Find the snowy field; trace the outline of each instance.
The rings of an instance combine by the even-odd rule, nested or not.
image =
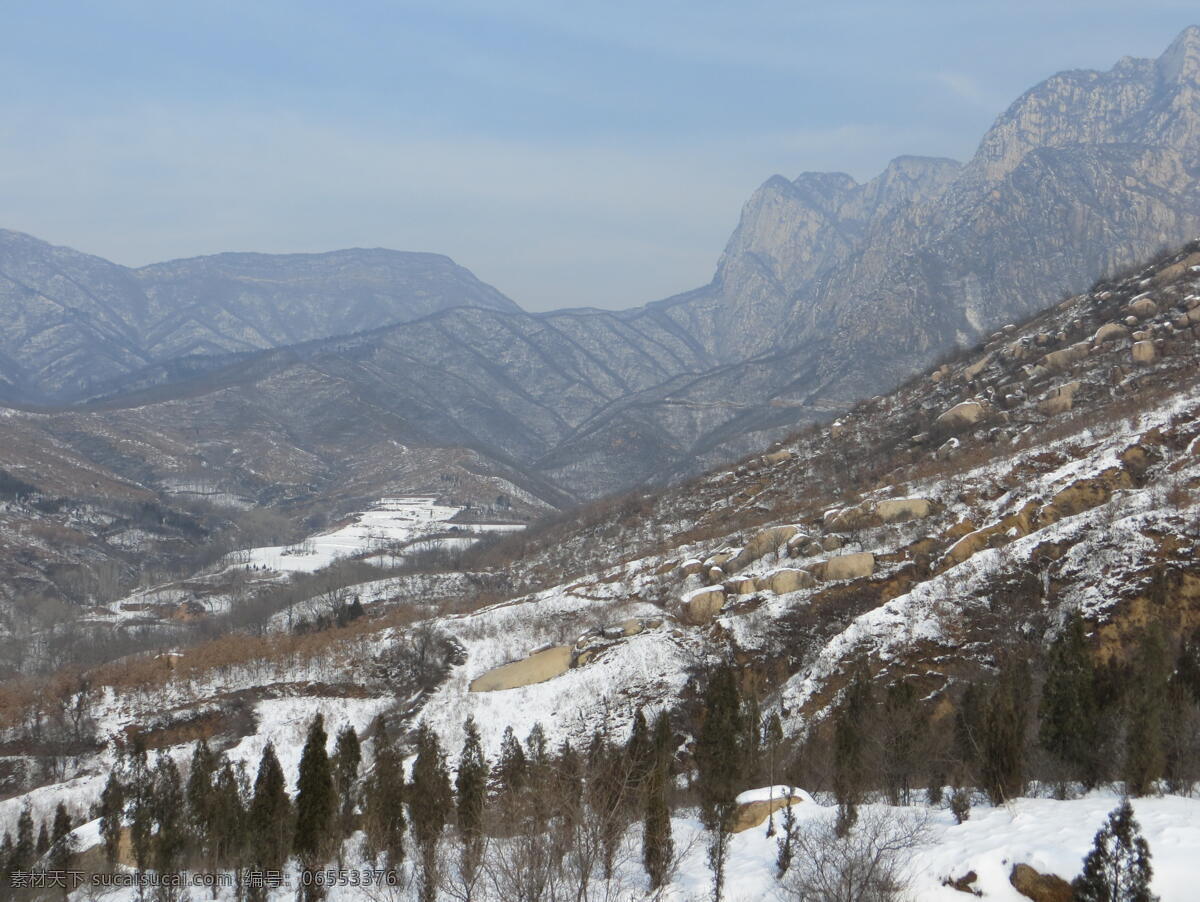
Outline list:
[[[311,536],[298,544],[245,549],[230,553],[228,560],[231,564],[249,569],[262,569],[280,572],[314,572],[329,566],[341,559],[365,554],[374,556],[386,563],[399,563],[403,556],[401,549],[420,551],[468,547],[486,532],[517,531],[524,527],[519,524],[457,524],[450,522],[464,508],[438,504],[434,496],[402,496],[382,499],[369,510],[355,514],[351,522],[335,530]],[[432,538],[445,532],[463,532],[462,536]]]
[[[861,817],[927,818],[923,843],[905,855],[911,902],[959,902],[972,897],[942,883],[975,871],[977,898],[999,902],[1027,902],[1009,883],[1009,875],[1017,862],[1069,880],[1077,875],[1096,832],[1119,801],[1117,794],[1101,790],[1078,800],[1019,799],[1003,807],[977,806],[964,824],[957,824],[947,809],[862,807]],[[1153,889],[1163,902],[1192,902],[1200,869],[1195,853],[1200,847],[1200,799],[1167,796],[1135,800],[1135,814],[1152,853]],[[673,842],[680,857],[673,877],[661,896],[651,897],[640,864],[640,824],[630,828],[618,858],[619,868],[610,898],[627,902],[656,898],[668,902],[692,902],[711,898],[711,878],[705,859],[705,835],[693,812],[681,812],[672,819]],[[775,876],[777,837],[767,837],[765,824],[734,836],[730,845],[725,902],[753,902],[790,899]],[[793,806],[799,832],[833,822],[837,809],[814,802],[805,792],[795,792],[805,800]],[[359,888],[343,887],[330,890],[329,902],[386,898],[398,901],[416,898],[415,888],[398,889],[382,896]],[[357,852],[359,836],[347,842],[346,869],[371,867]],[[97,821],[75,831],[82,848],[98,842]],[[289,885],[271,893],[271,902],[294,899],[298,876],[292,870]],[[102,897],[117,902],[129,902],[137,897],[133,889],[113,892]],[[233,902],[232,890],[224,890],[217,896],[223,902]],[[90,898],[78,891],[71,900]],[[776,812],[777,832],[782,813]]]

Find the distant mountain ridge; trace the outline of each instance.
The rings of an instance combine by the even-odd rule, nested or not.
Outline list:
[[[888,390],[954,347],[969,346],[1114,270],[1200,235],[1200,27],[1190,27],[1156,60],[1123,59],[1107,72],[1078,71],[1055,74],[1017,99],[996,121],[966,165],[942,158],[902,156],[862,185],[843,172],[771,177],[748,201],[709,286],[626,311],[566,310],[531,315],[444,257],[384,251],[344,251],[321,255],[226,254],[130,270],[10,232],[0,237],[0,397],[28,400],[103,398],[105,407],[138,406],[253,387],[267,409],[386,412],[398,438],[477,448],[579,499],[690,474],[763,445],[805,422],[827,419],[861,399]],[[290,373],[308,387],[298,403],[285,387]],[[304,435],[323,431],[306,420]]]
[[[266,349],[386,326],[461,305],[515,311],[518,305],[443,255],[374,249],[352,249],[319,254],[272,255],[234,253],[178,260],[132,269],[17,233],[0,229],[0,392],[14,400],[73,401],[102,385],[150,365],[189,355],[214,355]]]

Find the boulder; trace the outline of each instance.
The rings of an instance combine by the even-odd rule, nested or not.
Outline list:
[[[728,580],[724,583],[724,587],[727,594],[735,596],[753,594],[758,588],[757,580],[752,577],[739,577]]]
[[[934,503],[928,499],[922,498],[902,498],[879,501],[874,511],[883,523],[892,523],[924,518],[934,512]]]
[[[974,425],[981,421],[986,415],[987,409],[981,401],[964,401],[950,408],[937,417],[936,424],[946,428],[959,428]]]
[[[1090,351],[1091,343],[1087,341],[1082,341],[1061,349],[1046,354],[1043,360],[1044,365],[1052,370],[1064,370],[1072,363],[1085,358]]]
[[[636,635],[643,631],[644,627],[643,621],[637,618],[630,618],[625,620],[621,624],[622,633],[626,637]]]
[[[734,557],[728,561],[727,571],[734,572],[745,567],[769,553],[775,551],[800,531],[794,526],[787,525],[768,528],[756,533]]]
[[[759,580],[760,584],[777,594],[785,594],[803,589],[812,588],[817,583],[810,571],[793,568],[781,568],[770,572]]]
[[[1133,343],[1132,347],[1132,356],[1134,363],[1145,365],[1154,362],[1157,356],[1157,351],[1153,342],[1149,340],[1144,340]]]
[[[774,465],[794,458],[794,452],[785,449],[765,454],[763,459],[769,464]]]
[[[687,620],[696,625],[708,624],[724,605],[726,598],[724,587],[719,586],[694,590],[683,597]]]
[[[1018,863],[1013,866],[1009,879],[1010,883],[1018,893],[1036,902],[1072,902],[1074,894],[1070,883],[1055,874],[1043,874],[1027,864]]]
[[[828,559],[817,566],[817,574],[824,580],[832,580],[855,579],[870,576],[874,572],[875,562],[874,554],[867,552],[862,552],[836,556]]]
[[[1158,311],[1158,306],[1155,301],[1147,297],[1143,297],[1134,301],[1129,305],[1129,309],[1132,314],[1142,319],[1155,315]]]
[[[734,817],[731,832],[737,833],[746,831],[762,825],[771,814],[787,806],[804,802],[803,798],[793,795],[787,795],[788,790],[784,787],[777,787],[781,794],[772,798],[755,799],[738,803],[734,813]]]
[[[830,534],[822,537],[819,541],[819,545],[820,551],[833,551],[842,548],[846,544],[846,540],[842,536],[834,534]]]
[[[568,645],[551,647],[535,653],[524,659],[506,664],[488,671],[471,682],[469,688],[470,692],[485,692],[506,690],[543,682],[565,673],[571,665],[572,647]]]
[[[704,571],[704,566],[703,562],[697,559],[690,559],[683,562],[680,566],[680,571],[682,575],[686,577],[698,574]]]
[[[789,556],[794,557],[800,556],[804,548],[812,541],[812,537],[805,533],[798,532],[787,541],[786,546],[787,552]]]
[[[1056,415],[1072,410],[1074,397],[1082,386],[1080,381],[1072,381],[1056,387],[1050,391],[1044,399],[1038,405],[1041,412],[1047,415]]]
[[[1129,329],[1125,325],[1118,323],[1108,323],[1100,327],[1095,334],[1093,340],[1093,344],[1097,346],[1109,342],[1122,340],[1128,337],[1129,333]]]

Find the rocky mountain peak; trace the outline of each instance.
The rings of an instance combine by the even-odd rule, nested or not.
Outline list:
[[[1176,85],[1184,83],[1200,84],[1200,26],[1190,26],[1181,32],[1155,63],[1160,78],[1165,84]]]

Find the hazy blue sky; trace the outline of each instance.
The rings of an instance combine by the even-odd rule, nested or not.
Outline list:
[[[0,225],[133,265],[224,250],[303,251],[374,245],[446,253],[532,310],[575,305],[629,306],[705,283],[749,193],[771,174],[835,168],[866,179],[905,152],[966,158],[994,117],[1025,89],[1061,68],[1107,68],[1122,55],[1156,56],[1184,26],[1200,20],[1195,2],[776,2],[772,0],[574,3],[548,0],[394,2],[5,0],[0,9]]]

